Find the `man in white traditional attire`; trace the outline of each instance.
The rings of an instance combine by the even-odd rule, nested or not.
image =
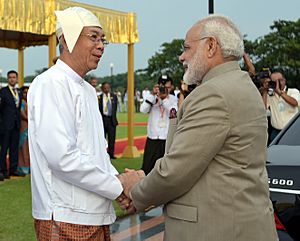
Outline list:
[[[98,18],[88,10],[76,6],[62,11],[56,11],[57,21],[57,28],[56,32],[59,42],[60,56],[55,65],[45,72],[35,78],[28,93],[29,115],[29,140],[32,176],[32,199],[33,215],[35,222],[36,235],[38,240],[89,240],[110,240],[108,225],[114,222],[116,217],[111,201],[122,195],[123,188],[117,177],[117,172],[111,164],[110,159],[106,151],[106,142],[104,135],[102,119],[100,115],[96,93],[91,85],[83,80],[83,76],[92,69],[96,69],[107,42]]]

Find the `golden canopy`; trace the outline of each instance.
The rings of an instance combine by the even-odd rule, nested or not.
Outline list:
[[[128,13],[102,8],[80,3],[74,2],[67,0],[0,0],[0,47],[13,48],[23,48],[29,46],[44,45],[48,45],[48,37],[55,33],[56,19],[54,12],[54,10],[60,10],[74,6],[81,6],[93,12],[99,19],[109,42],[116,43],[126,43],[128,44],[138,42],[138,34],[136,20],[136,15],[133,13]]]

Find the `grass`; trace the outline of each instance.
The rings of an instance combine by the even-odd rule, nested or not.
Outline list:
[[[117,135],[116,133],[117,137],[115,138],[120,139],[127,138],[128,133],[127,135],[128,130],[127,126],[117,126]],[[147,135],[147,130],[146,126],[134,126],[133,131],[134,133],[132,134],[136,137],[139,136],[143,136]]]
[[[31,200],[30,179],[29,175],[24,178],[20,178],[3,182],[0,183],[0,201],[1,205],[0,222],[0,241],[31,241],[36,240],[34,231],[32,215],[31,214]],[[113,164],[119,172],[123,172],[126,167],[133,169],[140,169],[142,162],[142,157],[138,157],[140,158],[130,159],[121,158],[119,159],[113,160]],[[118,218],[126,214],[121,210],[114,201],[114,205]]]
[[[33,219],[31,217],[31,196],[30,183],[30,179],[28,176],[25,178],[1,182],[0,187],[0,194],[1,211],[0,222],[0,241],[26,241],[35,240],[33,223]]]
[[[148,115],[147,114],[139,113],[134,113],[134,122],[147,122],[148,118]],[[117,113],[117,118],[119,122],[127,122],[128,120],[128,118],[127,113],[121,112],[123,113]]]
[[[123,126],[119,125],[118,127],[117,125],[117,139],[126,138],[128,134],[127,133],[128,129],[127,126]],[[143,136],[147,134],[147,130],[146,126],[134,126],[133,130],[134,134],[132,135],[137,136]],[[135,113],[134,116],[134,122],[147,122],[148,118],[148,115],[140,113]],[[117,116],[119,123],[123,122],[127,122],[127,113],[118,113]]]

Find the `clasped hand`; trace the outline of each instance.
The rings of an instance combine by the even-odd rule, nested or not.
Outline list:
[[[131,199],[130,193],[134,185],[139,182],[139,181],[145,177],[145,173],[141,170],[137,170],[139,171],[128,169],[126,168],[124,173],[121,174],[117,176],[122,184],[123,188],[123,192],[122,193],[116,200],[122,209],[127,211],[127,213],[132,213],[136,212],[136,210]]]

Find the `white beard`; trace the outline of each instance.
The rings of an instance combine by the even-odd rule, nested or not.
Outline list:
[[[201,84],[203,78],[208,71],[208,67],[206,62],[203,61],[203,54],[200,47],[198,47],[197,51],[194,56],[196,56],[188,63],[186,60],[183,64],[183,65],[187,65],[188,68],[183,77],[184,82],[188,85],[192,85],[194,84],[198,85]]]

